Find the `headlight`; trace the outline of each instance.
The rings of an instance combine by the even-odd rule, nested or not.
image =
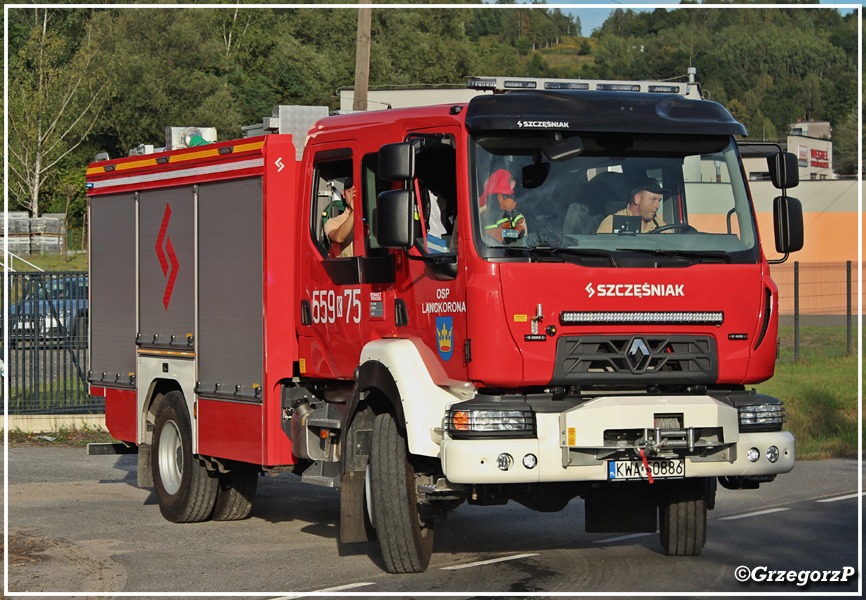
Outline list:
[[[740,431],[778,431],[782,429],[782,425],[786,422],[785,418],[785,411],[783,403],[778,402],[776,403],[768,403],[749,405],[742,405],[738,406],[739,421],[739,427]]]
[[[530,437],[535,435],[535,426],[533,413],[528,407],[522,409],[466,408],[456,405],[446,412],[445,428],[452,438],[471,437]]]
[[[41,331],[45,333],[49,333],[62,327],[69,322],[71,312],[68,308],[62,310],[52,311],[40,317],[41,325]]]

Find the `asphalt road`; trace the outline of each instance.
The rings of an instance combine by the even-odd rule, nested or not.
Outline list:
[[[437,526],[435,551],[426,574],[394,575],[384,572],[376,543],[338,545],[339,498],[337,491],[305,485],[293,474],[261,478],[253,516],[245,521],[175,525],[162,519],[152,491],[136,488],[136,456],[87,456],[84,448],[8,448],[8,471],[9,590],[36,592],[95,592],[260,594],[271,599],[317,591],[372,594],[456,593],[465,599],[486,594],[608,593],[631,597],[642,592],[792,594],[852,593],[860,590],[859,461],[843,460],[798,463],[793,472],[756,491],[719,490],[716,509],[710,513],[707,545],[700,557],[676,558],[664,556],[656,535],[585,534],[582,502],[574,499],[562,513],[535,513],[513,503],[498,507],[460,506]]]

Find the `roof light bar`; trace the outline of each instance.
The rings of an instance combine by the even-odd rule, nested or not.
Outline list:
[[[720,311],[716,312],[707,311],[703,312],[668,311],[663,312],[647,311],[628,311],[622,312],[600,311],[563,311],[559,317],[561,325],[636,325],[650,324],[683,325],[711,325],[720,326],[724,321],[724,313]]]
[[[555,81],[557,82],[544,82],[544,89],[555,90],[589,90],[589,83],[563,82]]]
[[[496,79],[484,78],[468,78],[467,83],[467,88],[472,89],[496,89]]]
[[[600,83],[596,85],[596,89],[600,91],[604,91],[637,92],[641,91],[639,84],[620,84],[604,83]]]

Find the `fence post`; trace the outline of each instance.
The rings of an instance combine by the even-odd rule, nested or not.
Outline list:
[[[852,349],[852,261],[848,260],[846,265],[847,287],[847,310],[846,314],[847,338],[847,354],[851,355]]]
[[[795,360],[799,360],[800,355],[799,338],[800,319],[799,302],[799,261],[795,261],[794,264],[794,354]]]

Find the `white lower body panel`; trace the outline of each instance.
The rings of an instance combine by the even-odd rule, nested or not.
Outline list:
[[[536,438],[515,438],[453,439],[445,436],[440,445],[440,457],[445,475],[449,482],[464,484],[496,484],[583,481],[603,481],[608,479],[608,461],[603,439],[605,429],[654,429],[654,414],[682,414],[684,427],[714,428],[722,432],[721,447],[709,457],[685,456],[685,477],[740,476],[762,476],[785,473],[793,469],[795,460],[795,441],[789,432],[767,432],[739,433],[737,409],[706,396],[686,397],[611,397],[594,400],[560,413],[536,413]],[[598,451],[603,458],[599,460],[584,460],[578,465],[569,460],[570,448],[578,449],[586,456]],[[501,471],[496,462],[501,454],[509,454],[514,461],[509,469]],[[772,446],[778,448],[779,459],[773,464],[767,459],[767,450]],[[535,468],[527,468],[522,461],[527,454],[532,454],[538,459]],[[747,458],[750,448],[757,448],[759,455],[758,461],[752,462]]]

